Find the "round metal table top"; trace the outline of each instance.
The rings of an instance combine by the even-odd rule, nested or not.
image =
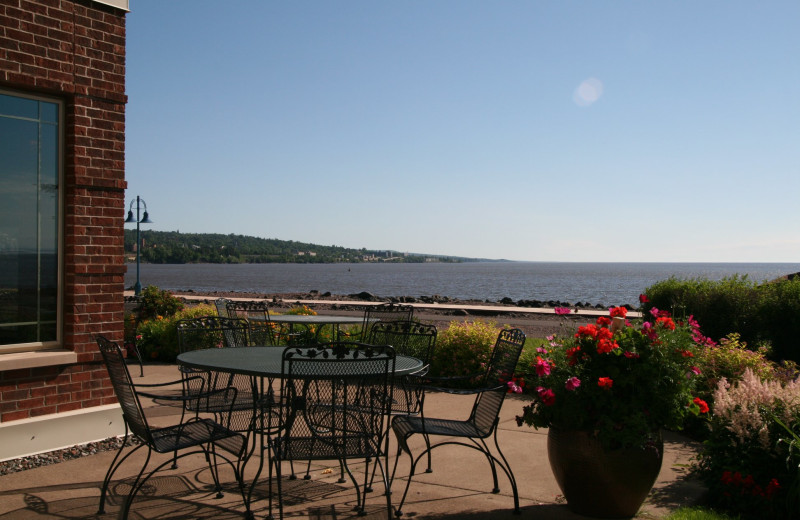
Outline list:
[[[362,316],[319,315],[276,315],[270,314],[269,321],[277,323],[292,324],[317,325],[348,325],[363,324],[364,320]],[[266,321],[262,316],[252,316],[246,319],[257,321]],[[375,322],[380,321],[376,318],[370,318],[368,322]]]
[[[284,350],[291,347],[257,347],[220,348],[204,349],[186,352],[179,354],[177,359],[180,364],[191,368],[227,372],[258,377],[280,377],[282,373],[282,358]],[[420,370],[423,366],[423,362],[417,358],[401,355],[396,355],[394,376],[400,376],[410,374]],[[341,363],[348,363],[344,359]]]

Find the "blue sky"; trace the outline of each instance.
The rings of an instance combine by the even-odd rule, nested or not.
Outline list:
[[[800,1],[688,1],[274,1],[132,0],[127,20],[127,204],[138,195],[146,201],[155,230],[241,234],[348,247],[531,261],[798,262],[800,251]]]

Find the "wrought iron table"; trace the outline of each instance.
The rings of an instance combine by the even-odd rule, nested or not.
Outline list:
[[[260,347],[219,348],[205,349],[185,352],[178,355],[177,360],[181,365],[195,369],[251,376],[253,395],[264,395],[274,379],[282,377],[282,363],[284,350],[297,347]],[[253,439],[253,447],[248,460],[255,451],[257,437],[260,451],[259,466],[248,494],[248,508],[254,489],[263,469],[264,459],[266,427],[263,422],[263,414],[257,408],[261,405],[254,400],[253,418],[262,417],[260,425],[254,420],[248,433]],[[416,373],[423,368],[423,362],[417,358],[401,355],[395,357],[394,377]],[[346,375],[346,360],[338,366],[336,375]],[[252,517],[252,512],[248,511],[248,517]]]

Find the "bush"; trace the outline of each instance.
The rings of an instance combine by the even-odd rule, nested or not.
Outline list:
[[[140,301],[136,310],[140,322],[155,319],[159,316],[163,318],[169,318],[185,308],[181,299],[174,296],[168,290],[161,290],[155,286],[148,286],[140,293]]]
[[[181,319],[212,315],[216,315],[216,309],[210,305],[202,304],[181,310],[168,317],[158,316],[140,323],[138,330],[140,338],[138,343],[143,359],[166,362],[175,362],[178,354],[178,344],[176,324]]]
[[[719,344],[700,349],[697,356],[697,363],[701,372],[699,376],[697,390],[701,398],[711,404],[719,381],[724,378],[731,384],[740,382],[746,369],[751,370],[755,375],[764,380],[774,380],[778,378],[777,366],[766,357],[768,351],[762,348],[757,351],[747,350],[747,344],[740,340],[739,333],[732,333],[721,339]]]
[[[744,372],[740,381],[734,385],[722,378],[715,391],[710,433],[698,458],[697,471],[709,490],[710,505],[747,517],[782,519],[795,518],[798,504],[796,490],[798,486],[798,457],[790,448],[794,433],[800,432],[800,380],[784,384],[777,381],[764,381],[748,368]],[[787,426],[781,425],[776,418]]]
[[[448,376],[463,376],[480,373],[485,369],[498,335],[501,329],[492,322],[477,321],[473,322],[452,321],[447,329],[438,333],[436,346],[431,362],[430,375],[439,377]]]
[[[800,337],[800,277],[757,285],[745,276],[735,276],[714,282],[704,279],[680,280],[674,277],[648,287],[645,292],[649,300],[644,306],[645,313],[653,307],[672,311],[677,316],[692,315],[703,324],[704,333],[714,339],[722,338],[731,333],[738,333],[742,341],[752,345],[771,345],[771,359],[800,362],[800,352],[796,338]]]

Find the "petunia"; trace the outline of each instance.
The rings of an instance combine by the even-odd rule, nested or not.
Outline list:
[[[555,402],[555,395],[553,391],[549,389],[542,387],[538,387],[537,390],[538,395],[542,402],[546,406],[552,406]]]
[[[567,380],[565,384],[565,388],[570,391],[573,391],[580,387],[581,382],[578,378],[573,376],[568,379]]]

